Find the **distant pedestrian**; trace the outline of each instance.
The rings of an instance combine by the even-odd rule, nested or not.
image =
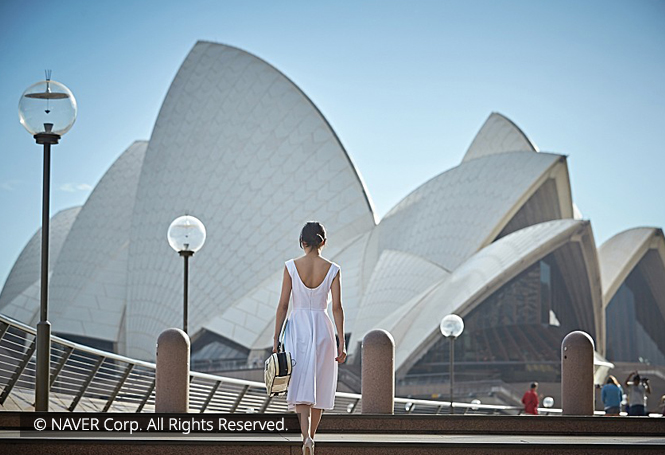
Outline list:
[[[601,398],[604,405],[605,415],[608,416],[619,416],[621,404],[623,397],[623,392],[618,381],[614,376],[610,375],[607,380],[601,391]]]
[[[538,415],[538,411],[539,399],[537,394],[538,382],[533,382],[530,387],[529,391],[526,391],[521,401],[524,405],[525,409],[525,413],[534,415]]]
[[[628,394],[628,402],[629,406],[628,413],[629,416],[645,416],[647,415],[646,411],[647,397],[646,395],[651,393],[649,381],[647,378],[641,378],[637,371],[630,373],[625,382],[626,387]]]

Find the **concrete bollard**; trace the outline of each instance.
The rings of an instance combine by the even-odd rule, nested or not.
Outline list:
[[[157,350],[155,396],[155,413],[189,413],[189,380],[190,358],[190,340],[187,334],[180,329],[173,328],[162,331],[157,342]]]
[[[561,354],[562,358],[561,379],[562,415],[594,415],[594,342],[590,335],[582,331],[575,331],[568,334],[562,341]]]
[[[395,377],[395,344],[392,335],[387,331],[380,329],[375,329],[366,334],[362,342],[362,374],[361,378],[362,414],[394,414]]]

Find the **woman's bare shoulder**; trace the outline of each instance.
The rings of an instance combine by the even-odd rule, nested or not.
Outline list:
[[[329,266],[335,263],[323,257],[320,256],[314,259],[313,258],[314,263],[317,263],[323,265]],[[292,259],[295,263],[299,265],[301,264],[305,264],[309,262],[312,265],[312,259],[308,259],[306,256],[302,256],[297,258]]]
[[[325,258],[321,257],[319,258],[327,265],[332,265],[333,263],[333,262]]]

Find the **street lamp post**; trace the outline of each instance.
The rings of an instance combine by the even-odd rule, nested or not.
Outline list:
[[[189,259],[196,252],[202,248],[206,238],[206,232],[205,227],[201,221],[192,216],[186,215],[178,218],[173,221],[168,230],[167,236],[170,246],[184,258],[184,275],[183,298],[183,331],[188,334],[188,291]]]
[[[449,366],[450,376],[450,414],[454,414],[453,402],[454,392],[454,340],[461,335],[464,329],[464,323],[461,317],[452,313],[443,318],[440,324],[440,332],[446,337],[450,339],[450,362]]]
[[[49,411],[50,370],[50,340],[51,328],[48,319],[48,296],[50,196],[50,175],[51,145],[57,144],[59,140],[75,123],[77,112],[77,103],[72,93],[66,86],[50,79],[50,71],[47,71],[46,79],[30,86],[22,95],[19,102],[19,118],[21,123],[39,144],[44,146],[43,174],[42,223],[41,237],[42,241],[40,287],[40,318],[37,328],[37,365],[35,391],[35,411]]]

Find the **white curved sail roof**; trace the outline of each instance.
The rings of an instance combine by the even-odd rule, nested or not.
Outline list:
[[[356,349],[358,342],[362,340],[366,333],[374,328],[375,324],[385,316],[399,309],[434,283],[440,281],[449,275],[449,272],[436,264],[414,255],[398,251],[383,250],[370,278],[357,316],[354,325],[349,345],[349,354]]]
[[[510,120],[506,117],[493,111],[484,123],[469,147],[463,159],[463,162],[490,155],[519,151],[539,152],[537,146]]]
[[[283,270],[281,269],[271,275],[232,305],[223,310],[218,314],[202,323],[202,328],[224,336],[244,346],[254,348],[258,347],[263,348],[271,347],[273,338],[276,308],[280,295]],[[263,341],[263,345],[256,346],[259,340]],[[260,335],[264,335],[263,340]]]
[[[480,303],[493,292],[538,260],[565,244],[572,241],[583,242],[586,252],[585,261],[595,261],[595,256],[589,257],[595,250],[589,222],[573,220],[556,220],[528,227],[502,238],[481,250],[457,268],[450,276],[424,295],[408,303],[408,311],[400,310],[398,315],[389,316],[379,323],[378,327],[390,331],[395,339],[396,347],[396,370],[404,372],[417,360],[416,354],[423,351],[425,345],[430,344],[441,334],[437,334],[439,322],[445,314],[455,313],[463,316]],[[600,317],[600,286],[597,282],[597,300],[594,311]],[[594,273],[594,267],[591,263],[590,273]]]
[[[466,162],[432,179],[407,196],[386,215],[377,228],[378,240],[378,253],[384,249],[403,251],[420,256],[450,271],[454,269],[478,250],[492,242],[518,211],[541,186],[551,178],[564,179],[558,186],[568,188],[567,173],[559,170],[566,168],[565,160],[560,155],[526,152],[514,152],[487,156]],[[555,204],[571,207],[569,195],[558,193]],[[572,207],[562,212],[572,216]]]
[[[377,221],[362,179],[332,129],[312,102],[284,75],[259,58],[231,46],[198,41],[185,60],[171,86],[158,117],[149,146],[145,142],[133,144],[106,173],[89,198],[72,227],[63,256],[58,259],[51,283],[51,317],[55,332],[114,341],[122,353],[145,359],[154,359],[154,340],[163,329],[182,324],[182,263],[165,241],[166,228],[174,218],[187,212],[200,218],[208,226],[208,244],[191,260],[190,299],[190,333],[223,320],[232,321],[232,329],[224,328],[222,335],[238,333],[237,339],[254,346],[268,330],[252,315],[242,321],[237,310],[249,308],[248,302],[259,300],[272,308],[266,318],[274,317],[274,302],[270,301],[274,278],[280,275],[284,259],[301,254],[297,244],[300,227],[310,219],[322,220],[332,234],[326,254],[348,260],[350,272],[362,262],[363,247],[347,248],[353,244],[361,245]],[[348,277],[350,309],[357,308],[363,286],[354,273]],[[30,288],[34,280],[12,280],[4,291],[7,296]],[[36,260],[31,245],[24,256]],[[242,329],[253,328],[254,337],[245,335]],[[27,261],[19,260],[18,271]]]
[[[190,333],[195,333],[215,314],[222,313],[282,269],[284,259],[300,254],[297,242],[300,228],[307,220],[320,219],[334,235],[327,254],[332,255],[375,226],[373,210],[359,175],[330,126],[309,99],[286,77],[267,63],[248,53],[232,47],[199,41],[186,58],[170,88],[156,122],[144,162],[131,221],[126,327],[128,354],[140,358],[153,358],[154,340],[165,327],[180,326],[182,319],[182,262],[165,241],[166,230],[173,219],[186,213],[196,216],[206,225],[208,236],[205,247],[190,260],[189,309]]]
[[[55,333],[79,335],[118,342],[118,335],[126,302],[126,286],[127,254],[129,247],[131,213],[136,200],[136,189],[147,145],[147,141],[136,141],[127,148],[113,164],[95,187],[77,217],[66,240],[51,279],[50,306],[50,318]]]
[[[5,306],[1,310],[2,314],[10,317],[29,325],[34,326],[39,322],[39,314],[41,294],[41,282],[38,280],[25,289]],[[52,275],[49,271],[49,280]]]
[[[10,273],[0,294],[0,312],[27,324],[31,324],[39,305],[40,294],[41,256],[41,227],[33,236],[21,252]],[[78,206],[73,208],[62,210],[52,217],[50,221],[49,254],[49,272],[53,271],[53,265],[57,263],[64,241],[82,207]]]
[[[598,254],[603,292],[603,300],[604,308],[608,305],[619,288],[633,270],[650,250],[654,250],[658,252],[664,265],[665,263],[665,242],[661,228],[639,227],[620,232],[602,244],[598,250]]]
[[[500,114],[492,113],[474,139],[460,165],[429,180],[399,202],[378,225],[364,182],[332,129],[313,103],[284,75],[264,61],[241,50],[220,44],[199,41],[184,60],[164,100],[149,143],[137,142],[124,152],[100,181],[83,208],[55,215],[52,225],[52,238],[51,317],[54,332],[113,341],[119,352],[140,359],[154,359],[156,337],[166,328],[182,326],[183,261],[166,243],[166,230],[174,218],[188,213],[202,220],[208,231],[207,245],[190,260],[189,301],[189,333],[194,336],[203,328],[244,347],[258,359],[271,344],[284,260],[303,254],[297,244],[300,228],[307,220],[321,220],[330,231],[325,255],[341,265],[347,333],[351,332],[350,355],[366,331],[379,327],[391,331],[397,342],[397,365],[402,373],[430,346],[442,315],[467,312],[531,264],[550,253],[574,289],[568,289],[596,339],[601,354],[604,346],[602,301],[607,302],[633,268],[653,266],[639,259],[656,248],[665,263],[665,243],[653,229],[635,229],[615,236],[600,248],[600,273],[590,226],[572,203],[566,158],[540,151],[515,124]],[[0,311],[27,322],[34,318],[39,296],[39,240],[34,237],[20,255],[0,296]]]

